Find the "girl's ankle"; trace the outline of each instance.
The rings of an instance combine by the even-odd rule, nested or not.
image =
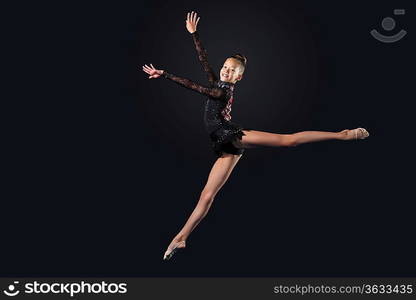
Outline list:
[[[337,132],[338,136],[338,139],[341,140],[346,140],[348,136],[348,130],[343,130],[339,132]]]
[[[176,236],[173,240],[173,241],[178,242],[186,241],[186,238],[183,236]]]

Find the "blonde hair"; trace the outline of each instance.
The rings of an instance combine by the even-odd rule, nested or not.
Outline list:
[[[239,53],[235,54],[230,57],[233,58],[239,61],[241,66],[242,72],[240,73],[243,73],[245,69],[247,61],[247,58],[243,55]]]

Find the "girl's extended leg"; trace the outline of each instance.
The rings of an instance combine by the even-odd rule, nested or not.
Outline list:
[[[362,139],[368,137],[368,133],[365,129],[357,128],[358,129],[350,130],[346,129],[342,131],[338,132],[314,131],[304,131],[291,134],[280,134],[251,130],[243,130],[245,136],[242,137],[241,144],[245,147],[250,147],[258,145],[261,146],[273,146],[271,147],[284,146],[291,147],[306,143],[328,140],[343,140]]]
[[[169,256],[173,249],[178,248],[183,248],[186,246],[185,241],[193,230],[206,215],[216,195],[220,189],[228,179],[233,169],[242,155],[236,155],[225,153],[216,160],[211,170],[206,184],[202,191],[198,202],[194,210],[181,230],[174,238],[170,244],[164,256],[165,260]]]

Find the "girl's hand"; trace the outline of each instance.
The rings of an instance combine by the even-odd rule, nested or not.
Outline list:
[[[149,65],[152,67],[150,67],[146,65],[143,66],[143,71],[150,75],[148,78],[150,79],[154,78],[158,78],[159,77],[163,74],[164,70],[159,70],[155,69],[153,65],[151,64]]]
[[[197,17],[197,13],[192,11],[191,13],[187,13],[186,27],[189,33],[194,33],[197,29],[197,25],[199,21],[200,17]]]

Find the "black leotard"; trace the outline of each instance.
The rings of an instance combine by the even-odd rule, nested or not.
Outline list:
[[[221,156],[222,152],[237,154],[241,154],[245,151],[238,142],[244,134],[240,126],[231,122],[231,116],[230,114],[233,101],[233,96],[234,84],[218,80],[216,76],[208,62],[206,49],[205,51],[199,38],[199,34],[195,31],[192,35],[199,59],[203,67],[207,74],[209,83],[209,87],[202,86],[188,79],[180,77],[164,71],[163,76],[175,82],[180,85],[204,95],[208,96],[205,104],[204,119],[205,127],[211,138],[213,149],[217,156]]]

